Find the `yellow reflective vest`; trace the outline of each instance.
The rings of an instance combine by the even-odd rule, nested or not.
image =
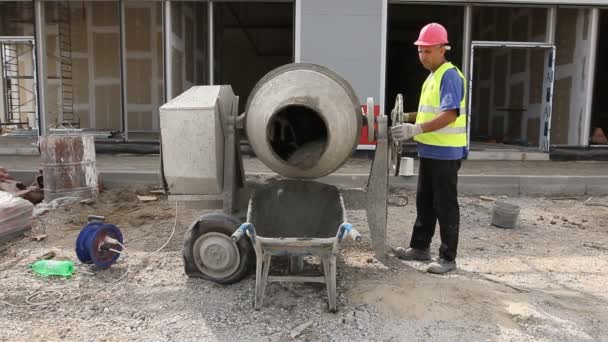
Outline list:
[[[416,120],[416,124],[421,124],[431,121],[441,112],[440,105],[440,90],[442,78],[446,71],[454,67],[463,81],[463,97],[460,102],[460,114],[454,122],[447,126],[436,131],[420,134],[414,137],[415,141],[425,144],[437,146],[454,147],[461,147],[466,146],[467,142],[466,131],[467,120],[466,107],[466,81],[461,71],[450,62],[446,62],[434,72],[430,74],[424,83],[422,88]]]

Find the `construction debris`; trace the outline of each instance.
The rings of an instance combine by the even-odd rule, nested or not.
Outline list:
[[[31,234],[30,237],[31,239],[36,241],[40,241],[46,238],[48,236],[45,234]]]
[[[583,243],[583,246],[586,247],[601,250],[608,250],[608,247],[601,246],[594,243]]]
[[[33,204],[26,200],[4,191],[0,191],[0,239],[9,238],[12,236],[17,235],[31,228],[32,224]]]
[[[293,329],[292,330],[289,335],[293,338],[295,338],[301,334],[302,332],[313,324],[313,321],[311,320],[299,325]]]
[[[52,209],[55,209],[62,206],[74,203],[81,201],[79,197],[61,197],[53,200],[48,203],[40,203],[36,205],[33,214],[35,217],[39,217],[47,212]]]
[[[48,260],[54,258],[56,255],[54,251],[50,251],[41,256],[36,259],[39,260]]]
[[[137,197],[141,202],[145,202],[156,201],[158,198],[154,196],[137,196]]]
[[[42,174],[38,174],[30,186],[27,186],[10,175],[8,170],[5,168],[0,166],[0,191],[4,191],[12,194],[16,196],[27,200],[34,204],[40,203],[44,198],[42,179]]]
[[[593,197],[591,197],[585,201],[585,205],[588,206],[599,206],[608,207],[608,202],[606,201],[602,202],[595,200],[594,202]]]

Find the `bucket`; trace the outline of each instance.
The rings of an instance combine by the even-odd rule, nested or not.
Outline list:
[[[496,201],[493,208],[492,225],[503,228],[514,228],[516,225],[518,217],[520,211],[520,207],[516,205],[505,202],[500,201]]]
[[[410,157],[401,157],[400,167],[399,172],[399,176],[413,176],[414,174],[413,168],[414,166],[414,159]]]
[[[94,137],[91,135],[52,135],[40,137],[41,157],[42,159],[45,202],[49,202],[56,198],[65,197],[78,197],[84,199],[90,198],[95,199],[97,196],[97,184],[96,161],[94,142]]]

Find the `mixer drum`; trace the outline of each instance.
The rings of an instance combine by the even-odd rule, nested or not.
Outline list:
[[[248,100],[246,108],[246,130],[250,144],[260,160],[273,171],[285,177],[307,179],[318,178],[336,171],[353,153],[358,143],[362,124],[362,117],[359,101],[352,87],[342,77],[325,67],[313,64],[295,63],[282,66],[269,72],[257,83]]]

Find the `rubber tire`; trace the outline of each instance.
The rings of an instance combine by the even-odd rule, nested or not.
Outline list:
[[[211,232],[216,232],[231,236],[241,224],[238,220],[228,215],[215,213],[203,215],[193,223],[185,234],[182,253],[184,263],[185,273],[190,277],[200,278],[222,284],[231,284],[240,281],[250,273],[255,263],[255,252],[252,243],[248,237],[242,237],[236,244],[239,251],[240,258],[240,262],[236,271],[228,277],[222,278],[218,278],[212,277],[201,272],[196,265],[194,259],[195,257],[193,249],[194,242],[202,235]]]

